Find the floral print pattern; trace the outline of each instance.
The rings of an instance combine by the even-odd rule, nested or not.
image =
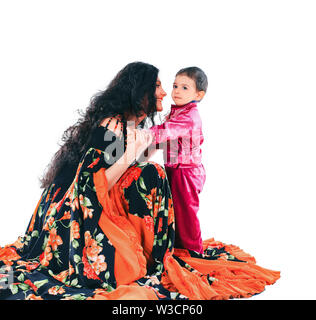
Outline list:
[[[137,163],[129,168],[108,194],[105,188],[100,188],[100,181],[106,183],[104,172],[108,166],[104,159],[104,151],[90,147],[80,161],[73,181],[66,191],[61,192],[62,186],[53,184],[43,191],[24,236],[17,239],[14,243],[0,248],[0,299],[50,300],[63,299],[81,300],[92,299],[96,296],[110,298],[121,285],[131,285],[131,290],[136,290],[135,285],[145,292],[149,299],[196,299],[227,298],[252,295],[263,290],[265,284],[271,284],[279,277],[279,273],[265,269],[260,273],[260,267],[251,268],[255,265],[254,258],[234,246],[228,246],[212,239],[205,242],[205,250],[203,255],[193,251],[174,248],[174,235],[175,225],[172,198],[165,170],[157,163]],[[253,289],[247,283],[247,289],[244,293],[236,281],[230,287],[226,284],[219,295],[218,285],[229,271],[232,279],[237,277],[241,282],[247,279],[256,282]],[[209,271],[200,271],[196,261],[200,261],[209,266]],[[212,266],[213,260],[222,263],[222,271],[217,271]],[[235,272],[232,266],[227,264],[234,262],[241,271],[246,265],[248,270]]]

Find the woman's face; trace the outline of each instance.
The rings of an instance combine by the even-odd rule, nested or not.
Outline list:
[[[166,96],[166,92],[163,89],[159,78],[158,76],[156,83],[156,89],[155,93],[156,99],[156,110],[157,112],[161,112],[163,110],[162,103],[163,98]],[[128,116],[126,115],[127,120],[130,121],[134,121],[136,126],[144,119],[145,119],[147,115],[144,113],[139,117],[129,115],[131,116]]]
[[[155,95],[157,100],[156,104],[156,108],[157,112],[161,112],[163,110],[162,103],[163,98],[166,96],[166,92],[163,89],[160,80],[158,76],[156,84],[156,88]]]

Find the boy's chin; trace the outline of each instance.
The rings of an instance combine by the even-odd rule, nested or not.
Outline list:
[[[182,100],[174,100],[175,105],[178,106],[183,106],[189,103],[190,101],[187,102]]]

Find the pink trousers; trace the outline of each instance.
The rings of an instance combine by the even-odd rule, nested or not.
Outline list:
[[[175,168],[166,166],[166,171],[171,189],[174,207],[175,217],[175,248],[183,248],[193,250],[203,254],[202,240],[200,225],[197,214],[199,209],[199,194],[202,190],[204,185],[206,176],[204,166],[201,164],[195,167],[181,167]]]

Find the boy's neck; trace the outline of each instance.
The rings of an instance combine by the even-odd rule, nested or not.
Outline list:
[[[173,107],[180,108],[190,105],[191,104],[197,105],[196,104],[200,102],[201,101],[193,100],[183,105],[178,105],[174,104],[170,105]]]

